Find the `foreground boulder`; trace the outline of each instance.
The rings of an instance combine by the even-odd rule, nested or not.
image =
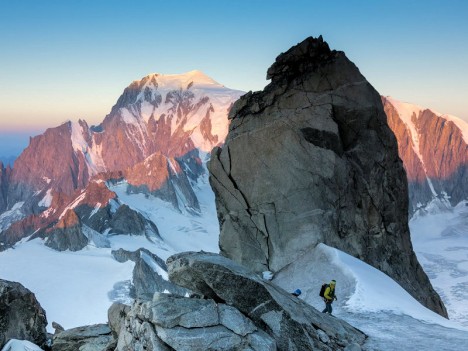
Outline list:
[[[115,348],[115,341],[111,330],[107,324],[98,324],[96,325],[86,326],[69,329],[55,334],[53,338],[52,350],[55,351],[113,351]]]
[[[213,300],[207,299],[189,298],[165,294],[155,294],[153,301],[136,302],[117,328],[114,321],[112,328],[117,331],[118,337],[117,351],[132,350],[177,350],[204,351],[241,350],[270,351],[277,350],[275,340],[257,327],[237,309],[224,304],[218,304]],[[116,311],[123,311],[119,305],[110,309],[115,316]]]
[[[405,172],[398,154],[397,142],[387,123],[380,96],[343,52],[332,51],[321,37],[307,39],[277,57],[276,62],[268,69],[267,78],[272,81],[263,91],[245,94],[233,106],[229,115],[231,121],[229,133],[224,146],[213,150],[209,164],[210,182],[215,192],[219,221],[221,226],[220,245],[222,254],[258,272],[267,271],[277,272],[302,255],[307,255],[318,243],[324,243],[355,256],[391,276],[422,304],[444,316],[448,316],[445,308],[421,267],[413,251],[408,226],[408,192]]]
[[[46,329],[47,323],[46,314],[32,292],[19,283],[2,280],[0,278],[0,350],[5,345],[8,340],[13,339],[26,340],[40,346],[45,345],[47,338]]]
[[[216,254],[187,252],[172,256],[167,260],[170,280],[179,285],[203,295],[211,300],[206,301],[203,316],[208,317],[210,308],[215,309],[214,301],[224,305],[250,319],[257,328],[265,332],[274,339],[278,350],[342,350],[348,345],[354,343],[362,344],[365,339],[365,335],[345,322],[330,316],[321,313],[311,306],[275,285],[262,279],[252,272],[227,258]],[[171,321],[175,318],[170,318],[165,321],[171,326]],[[186,316],[177,309],[176,314]],[[177,324],[184,327],[179,318]],[[147,312],[139,312],[141,316]],[[242,322],[234,325],[242,326]],[[217,314],[212,311],[213,317]],[[171,329],[172,334],[176,333]]]

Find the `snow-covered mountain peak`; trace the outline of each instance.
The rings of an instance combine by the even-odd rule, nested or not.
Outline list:
[[[143,118],[146,122],[153,114],[157,121],[162,114],[167,114],[167,109],[177,110],[179,105],[183,105],[183,109],[187,110],[187,105],[196,104],[202,101],[206,103],[211,98],[214,102],[223,104],[228,100],[236,100],[243,92],[227,88],[214,80],[199,70],[194,70],[180,74],[170,74],[152,73],[139,80],[133,81],[125,90],[113,107],[109,116],[125,114],[123,109],[127,109],[136,119]],[[136,123],[133,119],[123,118],[128,122]]]
[[[173,74],[151,73],[139,80],[133,82],[132,85],[135,84],[142,88],[151,88],[163,90],[170,90],[187,89],[189,85],[195,88],[203,88],[207,89],[212,88],[223,88],[224,86],[220,84],[200,70],[193,70],[188,72],[177,74]]]
[[[194,70],[181,74],[167,74],[153,73],[131,83],[124,91],[110,113],[106,118],[107,122],[116,119],[133,128],[128,134],[146,135],[157,129],[165,136],[181,142],[190,138],[195,147],[208,152],[215,146],[223,142],[227,134],[229,123],[227,117],[230,107],[244,92],[230,89],[220,84],[199,70]]]

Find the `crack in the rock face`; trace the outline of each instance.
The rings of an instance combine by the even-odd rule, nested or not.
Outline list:
[[[268,238],[268,237],[268,233],[264,233],[257,225],[253,219],[253,215],[251,209],[248,199],[238,186],[231,173],[227,171],[217,155],[217,160],[220,164],[224,172],[228,178],[231,182],[235,190],[237,191],[244,201],[246,206],[245,211],[246,211],[251,222],[258,232],[252,238],[257,242],[259,251],[263,253],[265,257],[266,266],[269,270],[270,261],[269,263],[269,250],[268,239],[267,240],[267,252],[265,253],[262,249],[263,245],[258,239],[258,233],[262,233],[262,238]],[[228,145],[226,145],[225,148],[228,154],[229,164],[229,168],[231,171],[232,167],[230,149]],[[220,184],[235,198],[238,198],[228,190],[212,172],[211,174],[217,181]]]
[[[229,162],[229,173],[224,167],[224,166],[220,160],[220,162],[225,173],[231,182],[234,188],[237,190],[244,201],[247,207],[248,208],[245,209],[251,218],[252,214],[250,210],[250,206],[248,201],[246,197],[243,193],[238,186],[236,181],[235,180],[232,176],[231,172],[232,168],[232,163],[230,150],[229,145],[226,145],[225,148],[227,150]]]

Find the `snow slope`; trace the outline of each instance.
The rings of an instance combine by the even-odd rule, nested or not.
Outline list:
[[[468,342],[468,328],[455,321],[447,320],[422,306],[394,281],[383,273],[361,261],[336,249],[321,244],[311,253],[301,257],[274,277],[273,281],[287,290],[292,291],[299,287],[304,293],[299,297],[321,311],[324,307],[324,303],[318,295],[321,285],[333,279],[337,281],[336,291],[338,299],[333,305],[335,317],[345,320],[367,334],[369,338],[366,342],[364,350],[451,350],[453,341]]]
[[[424,216],[415,216],[409,223],[413,245],[419,261],[428,275],[435,289],[441,296],[447,308],[450,318],[458,321],[468,328],[468,202],[466,201],[449,210]]]
[[[78,326],[107,321],[107,310],[111,304],[108,294],[112,291],[115,283],[131,279],[133,263],[119,263],[112,258],[109,249],[100,249],[88,247],[78,252],[58,252],[45,246],[40,238],[17,245],[15,249],[6,250],[0,254],[0,278],[19,282],[36,294],[37,299],[45,310],[49,324],[48,331],[53,332],[51,325],[52,321],[56,321],[66,329]]]
[[[2,351],[41,351],[43,350],[36,345],[28,341],[24,340],[10,339],[5,345],[2,349]]]
[[[111,256],[111,250],[122,248],[129,250],[136,250],[142,247],[146,248],[165,260],[171,255],[181,251],[200,250],[218,252],[218,241],[219,229],[213,193],[208,182],[207,172],[195,186],[200,204],[201,216],[178,212],[170,204],[152,196],[146,197],[142,194],[127,194],[124,183],[114,186],[113,190],[117,191],[121,201],[136,209],[153,220],[156,224],[164,241],[152,242],[141,236],[119,235],[109,237],[111,248],[98,248],[90,245],[78,252],[58,252],[45,246],[41,238],[30,241],[25,239],[10,249],[0,253],[0,278],[19,282],[36,294],[37,299],[45,310],[49,324],[48,331],[53,332],[51,325],[52,321],[56,321],[66,329],[84,325],[107,322],[107,311],[113,301],[130,302],[129,289],[134,263],[129,261],[125,263],[119,263]]]

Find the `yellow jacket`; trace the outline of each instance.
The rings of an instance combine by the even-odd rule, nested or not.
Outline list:
[[[333,286],[333,290],[330,284],[326,289],[324,293],[324,298],[329,301],[331,300],[332,301],[335,297],[335,290]]]

